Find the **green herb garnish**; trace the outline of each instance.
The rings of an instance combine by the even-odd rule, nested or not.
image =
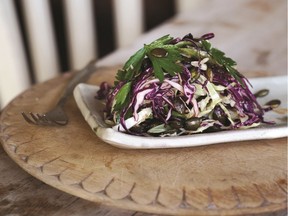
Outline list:
[[[129,58],[129,59],[125,64],[122,70],[119,70],[116,76],[116,79],[119,81],[130,81],[136,74],[140,72],[140,69],[145,56],[146,56],[146,52],[144,48],[138,50],[134,55]]]
[[[116,94],[114,99],[113,110],[121,110],[124,105],[129,101],[129,97],[128,96],[130,92],[131,88],[131,84],[133,84],[130,82],[128,82],[122,86],[117,94]]]
[[[145,44],[143,48],[139,50],[132,56],[129,59],[125,64],[122,70],[119,70],[115,78],[119,81],[129,81],[140,73],[140,69],[143,61],[146,56],[151,60],[153,67],[155,75],[161,82],[163,81],[165,72],[171,74],[169,75],[174,75],[182,71],[182,67],[179,63],[180,63],[183,57],[181,54],[178,46],[172,44],[168,44],[174,39],[170,35],[166,35],[147,45]]]
[[[125,82],[116,95],[114,101],[113,110],[120,110],[126,105],[129,100],[130,96],[129,94],[132,86],[132,80],[140,74],[142,64],[145,58],[148,58],[151,62],[154,74],[162,83],[166,74],[173,76],[182,72],[184,66],[182,65],[184,58],[192,59],[191,61],[196,59],[200,62],[202,58],[209,58],[210,64],[220,65],[238,81],[244,88],[245,86],[241,78],[242,75],[233,67],[236,66],[236,62],[230,58],[226,57],[224,52],[212,47],[206,37],[194,38],[189,38],[193,41],[183,40],[177,43],[173,44],[171,42],[174,38],[169,35],[165,35],[149,44],[138,50],[135,54],[130,57],[121,70],[118,70],[116,77],[115,86],[120,82]]]
[[[240,84],[241,82],[242,87],[245,87],[241,78],[240,79],[241,74],[233,67],[237,65],[237,64],[234,60],[230,58],[225,56],[225,53],[216,48],[212,48],[211,44],[206,40],[204,40],[201,42],[204,49],[216,63],[224,67],[228,73],[230,73]]]

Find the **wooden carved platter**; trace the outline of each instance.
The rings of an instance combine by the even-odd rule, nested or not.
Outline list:
[[[145,212],[178,215],[234,215],[265,214],[285,211],[287,199],[287,139],[283,138],[229,143],[189,148],[142,150],[122,149],[114,147],[101,141],[93,132],[83,118],[72,97],[65,108],[70,119],[69,125],[62,127],[41,127],[27,124],[22,118],[20,112],[44,112],[48,110],[54,105],[70,76],[65,75],[35,86],[15,98],[2,112],[0,122],[0,140],[6,152],[16,163],[29,173],[44,182],[60,190],[91,201],[121,208]],[[98,84],[105,80],[113,81],[115,68],[103,68],[95,73],[87,83]]]

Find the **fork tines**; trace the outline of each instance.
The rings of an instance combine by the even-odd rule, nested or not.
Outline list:
[[[54,121],[48,120],[45,115],[46,114],[42,115],[41,115],[37,113],[35,114],[31,112],[29,112],[30,118],[25,112],[21,112],[21,113],[23,117],[26,121],[27,122],[30,124],[37,125],[62,125]]]

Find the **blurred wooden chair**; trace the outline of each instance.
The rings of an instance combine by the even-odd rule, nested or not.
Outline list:
[[[21,0],[25,28],[28,44],[27,48],[23,43],[23,37],[17,17],[15,6],[15,1],[7,0],[0,0],[0,109],[4,107],[11,99],[31,85],[31,76],[33,76],[35,83],[44,81],[56,76],[60,72],[59,61],[59,54],[57,50],[51,14],[51,10],[48,0]],[[72,69],[78,69],[84,66],[90,60],[97,57],[97,45],[95,41],[97,37],[95,29],[95,16],[93,15],[92,4],[93,0],[63,0],[63,3],[65,11],[66,31],[69,49],[69,61]],[[143,0],[112,0],[115,25],[116,42],[117,48],[129,46],[130,42],[134,40],[143,33]],[[195,4],[190,0],[175,0],[176,11],[179,12],[187,10]],[[29,49],[32,72],[29,68],[27,53],[24,48]]]

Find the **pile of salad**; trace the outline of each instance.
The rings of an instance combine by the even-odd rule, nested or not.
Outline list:
[[[263,117],[265,110],[258,103],[255,96],[249,89],[249,82],[236,68],[236,62],[225,55],[225,53],[211,46],[209,39],[214,37],[212,32],[195,39],[191,33],[181,38],[174,38],[169,35],[164,36],[138,50],[125,64],[118,72],[113,87],[105,82],[101,84],[100,89],[97,93],[97,98],[103,100],[106,105],[104,112],[105,122],[115,130],[137,135],[148,136],[174,136],[233,129],[245,129],[257,126],[264,121]]]

